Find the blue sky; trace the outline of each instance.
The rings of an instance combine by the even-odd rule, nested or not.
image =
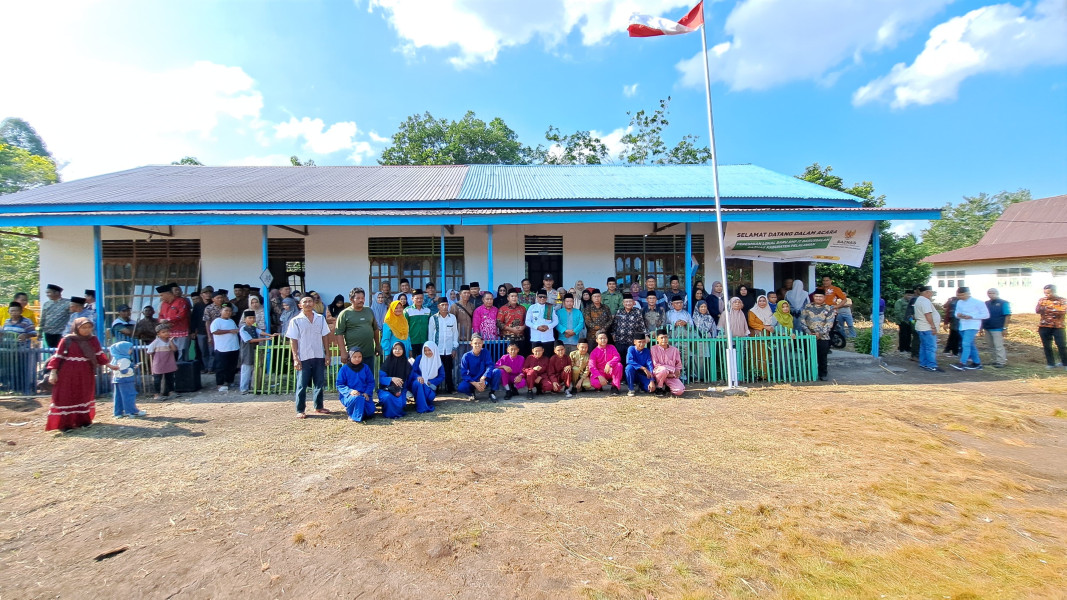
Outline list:
[[[624,30],[632,11],[679,18],[691,4],[667,0],[515,0],[370,0],[322,2],[81,1],[5,3],[0,9],[8,48],[26,48],[7,74],[0,96],[0,116],[20,116],[37,128],[72,179],[195,155],[208,164],[284,164],[291,153],[324,164],[373,164],[404,117],[425,111],[455,120],[471,109],[484,119],[502,117],[526,145],[537,145],[550,123],[566,132],[589,129],[616,141],[628,123],[627,110],[652,109],[660,98],[672,95],[670,140],[691,132],[707,140],[699,34],[630,40]],[[870,179],[892,206],[937,206],[979,193],[1028,188],[1038,197],[1067,193],[1067,0],[995,3],[972,0],[728,0],[707,5],[717,140],[721,163],[752,163],[793,175],[815,161],[830,166],[849,183]]]

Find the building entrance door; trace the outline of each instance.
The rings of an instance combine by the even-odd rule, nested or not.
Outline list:
[[[562,236],[525,236],[525,256],[526,276],[531,282],[533,290],[540,289],[544,274],[553,274],[557,287],[562,286],[563,252]]]

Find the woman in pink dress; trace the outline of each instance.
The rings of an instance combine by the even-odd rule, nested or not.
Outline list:
[[[517,394],[519,389],[525,388],[525,382],[522,371],[524,363],[524,358],[519,355],[519,350],[518,345],[514,342],[510,342],[507,347],[507,353],[500,358],[495,365],[501,372],[501,380],[506,391],[505,395],[505,399],[509,399]]]
[[[601,389],[610,383],[612,395],[618,395],[620,391],[619,387],[623,378],[624,370],[618,350],[612,345],[608,344],[608,335],[602,332],[596,336],[597,346],[591,353],[589,365],[590,373],[590,382],[595,389]]]
[[[493,295],[491,292],[487,291],[482,294],[482,304],[475,309],[472,319],[472,330],[480,333],[484,340],[495,340],[499,339],[499,334],[497,326],[498,307],[494,306]]]
[[[62,339],[54,355],[46,365],[51,371],[49,379],[53,386],[52,399],[45,430],[64,430],[91,425],[95,412],[95,376],[98,365],[107,365],[110,361],[93,332],[94,324],[88,319],[83,317],[75,320],[72,326],[72,332]]]

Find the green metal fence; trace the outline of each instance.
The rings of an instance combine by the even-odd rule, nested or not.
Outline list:
[[[796,383],[817,380],[816,344],[814,336],[797,334],[795,338],[787,336],[767,336],[734,338],[739,382]],[[673,338],[670,343],[679,348],[683,363],[683,379],[688,383],[711,383],[724,382],[727,378],[727,346],[725,337],[711,338]],[[298,372],[294,369],[290,346],[284,343],[261,343],[256,350],[252,392],[258,394],[294,394],[298,384]],[[330,392],[336,392],[336,375],[342,364],[343,349],[333,344],[330,348],[331,363],[326,372],[325,389]],[[488,340],[484,348],[495,361],[506,352],[507,342],[502,340]],[[470,349],[469,343],[461,343],[456,356],[461,355]],[[376,370],[381,357],[376,357],[374,366]]]

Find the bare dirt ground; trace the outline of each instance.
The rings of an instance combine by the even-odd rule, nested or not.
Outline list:
[[[1067,569],[1067,375],[1016,377],[990,371],[949,378],[915,370],[896,374],[874,366],[839,369],[835,384],[764,387],[732,398],[692,391],[677,399],[596,395],[494,404],[445,399],[435,413],[357,425],[339,413],[296,421],[288,398],[198,393],[170,403],[143,403],[149,418],[113,420],[106,400],[93,427],[64,434],[43,432],[47,398],[0,400],[0,597],[7,598],[837,598],[1064,598]],[[99,561],[93,557],[124,546],[126,551]]]

